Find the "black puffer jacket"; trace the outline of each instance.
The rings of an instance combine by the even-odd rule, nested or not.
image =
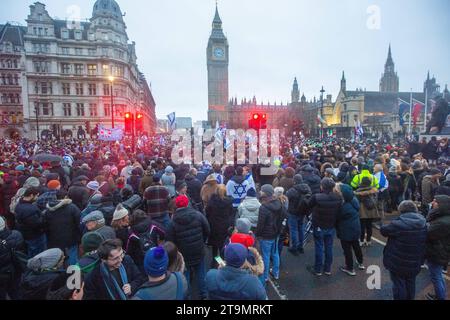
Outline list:
[[[190,207],[182,208],[177,210],[170,225],[169,226],[167,234],[167,240],[174,242],[185,259],[186,266],[193,266],[199,264],[204,255],[205,243],[210,233],[210,227],[208,222],[204,215]]]
[[[25,240],[31,240],[35,239],[39,237],[45,233],[44,229],[44,225],[43,218],[41,212],[35,203],[32,203],[21,199],[15,208],[17,229],[21,232]]]
[[[85,186],[79,181],[75,181],[69,189],[68,192],[68,196],[73,202],[80,210],[84,210],[88,204],[88,203],[90,196],[89,189]]]
[[[289,189],[286,195],[288,197],[289,203],[288,212],[293,215],[302,216],[309,215],[310,211],[309,206],[309,202],[312,195],[311,188],[307,184],[301,183],[303,184],[296,184],[293,188]]]
[[[225,199],[221,199],[217,194],[213,194],[207,205],[206,210],[206,216],[210,225],[211,233],[208,240],[208,244],[215,247],[222,248],[226,239],[228,236],[228,229],[233,225],[234,221],[232,202],[232,198],[226,197]]]
[[[445,207],[431,211],[427,219],[429,223],[427,236],[426,259],[436,264],[447,266],[450,260],[450,204]],[[443,197],[442,195],[437,197]]]
[[[110,196],[108,195],[103,197],[101,206],[97,209],[102,212],[104,216],[106,225],[110,226],[113,218],[114,213],[116,208],[114,205],[112,195]]]
[[[395,219],[388,225],[382,226],[380,231],[383,236],[388,237],[387,245],[384,250],[384,266],[390,271],[400,276],[407,277],[415,277],[420,272],[423,259],[425,254],[427,231],[425,218],[421,215],[417,213],[405,213]]]
[[[19,290],[19,295],[22,300],[46,300],[47,294],[52,284],[57,278],[65,276],[65,271],[46,271],[40,272],[28,271],[23,277]]]
[[[320,190],[321,178],[313,173],[307,173],[303,172],[302,175],[304,183],[306,183],[310,188],[312,192],[312,194],[315,194],[320,193],[321,189]]]
[[[185,181],[187,185],[187,192],[190,197],[194,203],[200,203],[202,202],[200,194],[202,186],[202,184],[199,179],[191,175],[187,175],[185,179]]]
[[[64,252],[65,249],[80,243],[81,236],[79,227],[80,217],[80,211],[76,205],[74,205],[70,199],[51,201],[47,206],[47,210],[45,212],[44,219],[48,242],[48,248],[59,248]]]
[[[259,209],[258,224],[257,222],[256,236],[264,240],[272,240],[277,238],[281,233],[283,220],[287,218],[287,213],[284,205],[278,199],[274,199],[267,203],[263,203]]]
[[[321,193],[313,195],[309,205],[312,210],[312,222],[314,227],[318,227],[324,229],[328,229],[335,228],[338,213],[340,212],[343,204],[343,199],[336,193],[333,192],[329,193]]]
[[[0,242],[5,241],[5,246],[11,251],[7,252],[1,251],[0,258],[0,279],[2,275],[7,275],[12,276],[15,274],[17,274],[12,257],[11,252],[13,250],[22,250],[23,248],[24,241],[21,233],[15,230],[9,230],[5,229],[2,231],[0,231]]]

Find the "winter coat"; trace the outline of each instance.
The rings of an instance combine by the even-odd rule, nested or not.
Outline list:
[[[227,266],[218,270],[213,269],[208,272],[206,276],[206,284],[209,300],[267,300],[267,296],[266,291],[257,277],[249,273],[245,270]]]
[[[312,210],[312,223],[315,228],[330,229],[335,228],[337,215],[341,211],[342,203],[342,199],[337,193],[331,192],[329,193],[323,193],[315,194],[311,197],[311,201],[309,202],[309,206]]]
[[[293,178],[283,177],[280,179],[279,186],[284,188],[285,192],[286,191],[290,189],[294,186],[294,180]]]
[[[21,251],[24,246],[24,240],[20,232],[13,230],[4,229],[3,231],[0,231],[0,243],[5,241],[5,245],[7,249],[11,252],[6,256],[2,255],[0,257],[0,279],[3,276],[9,276],[11,279],[17,275],[19,275],[21,271],[16,269],[12,254],[13,251]]]
[[[155,185],[146,189],[145,193],[145,197],[147,206],[147,211],[148,215],[152,218],[158,218],[168,213],[169,209],[169,202],[170,198],[169,191],[166,187],[159,185]]]
[[[184,273],[186,269],[185,263],[183,255],[179,252],[178,251],[176,260],[172,262],[173,263],[168,266],[168,271],[173,272],[179,272],[184,274]]]
[[[206,179],[206,180],[203,184],[200,194],[204,207],[206,207],[212,195],[215,194],[219,184],[218,184],[216,179],[212,178],[214,179]]]
[[[139,187],[139,192],[142,196],[143,195],[146,189],[154,184],[153,179],[153,175],[143,175],[145,176],[141,179]]]
[[[167,301],[172,300],[176,300],[178,287],[177,286],[178,282],[175,273],[168,272],[163,280],[156,282],[152,282],[147,281],[139,288],[132,300],[162,300]],[[188,295],[188,286],[187,281],[183,273],[177,273],[181,280],[183,296],[182,294],[183,300],[187,299]]]
[[[261,276],[264,272],[264,263],[261,255],[256,248],[252,247],[248,247],[249,253],[249,255],[242,269],[247,270],[252,274],[256,276]]]
[[[447,181],[442,184],[442,185],[437,188],[434,194],[435,195],[445,195],[450,196],[450,181]]]
[[[417,213],[404,213],[395,219],[388,225],[383,225],[380,230],[381,234],[388,238],[387,244],[384,250],[384,255],[383,262],[386,269],[395,274],[404,277],[416,277],[420,272],[425,253],[427,233],[426,222],[425,218],[421,215]]]
[[[57,270],[37,272],[29,270],[24,274],[21,282],[19,288],[19,295],[21,298],[21,300],[46,300],[48,292],[52,284],[56,279],[61,278],[66,276],[65,271],[63,270]]]
[[[313,173],[302,173],[303,181],[306,184],[310,187],[312,194],[315,194],[320,193],[321,189],[320,184],[321,184],[321,180],[319,176],[318,176]]]
[[[247,196],[241,203],[238,208],[238,218],[246,218],[250,221],[252,229],[257,227],[259,213],[259,209],[261,205],[260,201],[255,197],[249,197]]]
[[[429,223],[427,236],[426,251],[426,259],[436,264],[447,266],[450,260],[450,206],[446,206],[438,209],[432,210],[427,219]]]
[[[127,184],[131,186],[133,190],[134,193],[137,194],[139,193],[139,189],[140,183],[142,178],[140,176],[136,175],[131,175],[127,180]]]
[[[176,246],[183,255],[187,267],[198,265],[204,257],[205,251],[205,243],[210,233],[210,226],[205,216],[199,212],[190,207],[178,209],[173,217],[166,234],[166,239],[175,243]]]
[[[195,177],[191,175],[187,175],[185,179],[185,181],[187,185],[187,193],[194,203],[201,203],[202,201],[200,194],[201,192],[202,187],[202,183]]]
[[[21,232],[23,236],[26,241],[35,239],[41,236],[45,233],[44,228],[44,224],[42,214],[35,203],[32,203],[21,199],[17,205],[15,210],[16,214],[16,223],[17,229]]]
[[[67,177],[65,170],[61,167],[63,166],[59,165],[54,167],[53,166],[50,170],[49,169],[50,173],[54,173],[58,174],[60,183],[63,188],[68,185],[68,175]]]
[[[85,280],[84,295],[84,300],[112,300],[109,294],[105,285],[105,280],[110,288],[114,288],[113,282],[107,279],[104,280],[101,272],[101,268],[102,262],[94,268],[91,273],[89,273]],[[137,267],[129,256],[125,256],[122,262],[126,272],[128,281],[128,285],[130,283],[132,295],[134,295],[138,289],[145,281],[145,277],[142,275]],[[115,300],[120,300],[120,298],[116,292],[112,289]]]
[[[288,213],[297,216],[306,216],[310,214],[309,204],[312,194],[311,188],[306,184],[302,183],[294,186],[287,191],[286,195],[289,201]]]
[[[256,237],[260,238],[264,240],[271,240],[275,239],[281,235],[282,229],[282,222],[286,219],[287,215],[287,211],[281,201],[277,199],[272,199],[271,201],[262,204],[259,210],[258,222],[256,232]]]
[[[435,194],[436,189],[438,188],[439,184],[432,180],[432,176],[428,175],[423,178],[422,185],[422,203],[427,205],[428,204],[432,202]]]
[[[361,184],[363,179],[367,177],[368,178],[370,179],[371,183],[371,187],[378,189],[379,188],[379,184],[378,180],[375,176],[371,174],[369,170],[367,170],[363,169],[360,174],[357,175],[353,178],[351,182],[351,186],[355,189],[357,189],[359,188]]]
[[[111,198],[111,201],[103,202],[103,200],[101,204],[98,209],[98,210],[102,212],[105,219],[105,224],[108,226],[110,226],[113,218],[114,213],[116,208],[113,203]]]
[[[171,197],[173,197],[176,193],[175,185],[176,181],[176,178],[174,174],[169,174],[164,173],[161,178],[161,184],[167,188]]]
[[[344,198],[344,202],[341,209],[337,215],[337,222],[336,224],[337,236],[340,240],[349,242],[359,240],[361,232],[360,215],[359,216],[360,205],[357,199],[354,195],[353,190],[348,186],[341,186],[341,192]]]
[[[81,272],[85,275],[89,274],[101,261],[96,250],[92,252],[86,253],[79,259],[78,265],[80,268]]]
[[[74,182],[68,191],[68,196],[73,202],[80,210],[84,210],[88,204],[89,198],[90,198],[90,194],[89,189],[80,182]]]
[[[48,248],[59,248],[64,252],[65,249],[71,247],[80,243],[81,237],[79,225],[80,217],[80,211],[76,205],[74,205],[70,199],[64,199],[51,202],[47,205],[47,209],[44,213],[44,220],[47,237]]]
[[[246,197],[247,192],[250,188],[250,184],[249,180],[247,180],[242,176],[233,176],[228,182],[226,186],[228,196],[232,197],[233,201],[233,207],[237,208],[245,197]]]
[[[359,188],[355,191],[355,195],[356,195],[360,203],[360,219],[378,219],[380,218],[377,206],[378,189],[370,187],[366,188]],[[370,202],[375,204],[374,208],[368,208],[366,204]]]
[[[233,211],[232,202],[231,198],[227,197],[225,199],[221,199],[216,193],[211,198],[206,208],[206,217],[209,223],[210,227],[210,235],[208,239],[208,244],[215,247],[222,248],[228,235],[229,228],[234,224],[234,218]]]

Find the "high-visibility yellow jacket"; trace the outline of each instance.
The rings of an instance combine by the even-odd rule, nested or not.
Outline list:
[[[356,175],[353,179],[351,183],[351,186],[355,189],[356,189],[360,186],[363,179],[363,178],[368,177],[371,181],[371,187],[377,187],[375,188],[379,189],[379,183],[377,178],[368,171],[370,170],[365,170],[363,169],[360,174]]]

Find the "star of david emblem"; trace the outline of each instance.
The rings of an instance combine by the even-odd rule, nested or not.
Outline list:
[[[242,185],[234,186],[235,190],[235,192],[233,192],[241,198],[245,193],[246,195],[246,186],[241,184]]]

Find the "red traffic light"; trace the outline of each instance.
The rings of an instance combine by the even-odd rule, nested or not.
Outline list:
[[[254,114],[253,117],[254,120],[258,120],[259,119],[259,115],[258,114]]]
[[[264,119],[266,119],[266,114],[263,114],[262,117]]]
[[[131,117],[131,113],[127,112],[126,114],[125,112],[125,117],[126,119],[130,119]]]
[[[136,119],[142,119],[143,118],[143,114],[139,113],[138,113],[136,117]]]

